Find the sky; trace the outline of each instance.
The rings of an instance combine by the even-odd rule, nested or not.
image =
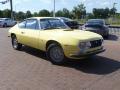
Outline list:
[[[79,5],[77,4],[83,3],[85,5],[87,12],[92,12],[92,9],[95,8],[105,8],[107,7],[112,8],[113,6],[114,1],[116,4],[117,2],[116,7],[119,13],[120,11],[120,0],[56,0],[56,11],[61,9],[66,8],[70,10],[72,10],[74,6]],[[53,1],[55,0],[13,0],[13,7],[14,11],[24,11],[24,12],[28,10],[30,10],[32,12],[38,12],[39,10],[46,9],[50,11],[54,10],[53,9]],[[8,9],[10,8],[10,4],[8,3],[4,5],[0,4],[0,10]],[[6,1],[4,0],[0,0],[1,1]]]

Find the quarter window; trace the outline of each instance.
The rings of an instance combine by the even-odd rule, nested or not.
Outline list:
[[[18,27],[19,25],[19,28],[25,28],[26,22],[27,21],[22,21],[24,22],[19,23]]]
[[[39,27],[37,20],[32,19],[28,19],[30,20],[27,20],[26,27],[26,29],[38,29]]]

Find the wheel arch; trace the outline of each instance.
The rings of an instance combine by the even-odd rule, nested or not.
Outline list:
[[[49,45],[54,44],[56,44],[60,46],[61,47],[62,47],[60,43],[58,41],[54,40],[49,40],[46,44],[46,51],[47,49],[49,46]]]
[[[13,36],[17,36],[13,33],[11,33],[11,39]]]

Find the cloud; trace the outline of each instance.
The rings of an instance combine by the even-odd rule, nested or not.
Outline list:
[[[102,5],[107,5],[111,4],[107,1],[105,2],[103,2]]]
[[[49,4],[51,4],[53,0],[38,0],[42,3]]]
[[[18,5],[22,3],[28,2],[32,0],[13,0],[13,4]]]

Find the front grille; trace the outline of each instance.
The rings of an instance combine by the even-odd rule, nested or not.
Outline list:
[[[98,47],[102,45],[102,40],[97,40],[89,42],[91,43],[91,47],[89,48],[93,48]]]

